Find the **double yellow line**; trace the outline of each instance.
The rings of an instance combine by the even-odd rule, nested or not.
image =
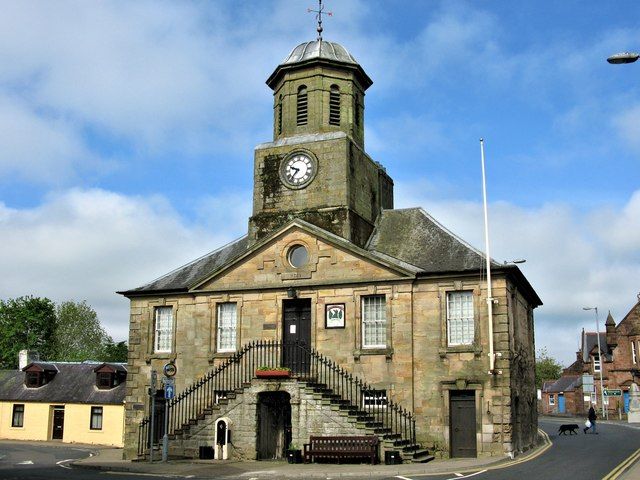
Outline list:
[[[640,458],[640,449],[638,449],[626,459],[607,475],[602,480],[612,480],[616,479],[628,469],[635,462]]]

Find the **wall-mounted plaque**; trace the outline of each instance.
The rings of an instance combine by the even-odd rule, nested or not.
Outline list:
[[[325,328],[345,328],[345,304],[327,304],[326,307]]]

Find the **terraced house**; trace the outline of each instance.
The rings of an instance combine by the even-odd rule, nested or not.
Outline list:
[[[447,229],[422,208],[393,209],[393,178],[365,152],[365,93],[373,81],[344,46],[319,39],[296,46],[266,81],[273,92],[273,140],[255,147],[253,210],[246,235],[143,286],[120,292],[131,301],[129,371],[127,387],[125,456],[144,456],[164,431],[149,432],[151,371],[175,366],[176,398],[165,402],[158,384],[156,426],[167,407],[170,453],[194,457],[211,450],[216,458],[261,459],[282,457],[289,444],[302,445],[313,435],[376,435],[379,439],[380,458],[387,451],[397,452],[404,461],[428,461],[434,453],[453,456],[503,455],[523,451],[535,444],[537,425],[534,374],[534,309],[542,302],[516,265],[492,262],[493,318],[488,319],[486,274],[483,255]],[[489,354],[493,346],[495,365],[492,370]]]

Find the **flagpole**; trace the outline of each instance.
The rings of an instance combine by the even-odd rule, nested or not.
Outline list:
[[[489,374],[496,374],[494,367],[495,360],[493,332],[493,306],[492,287],[490,261],[490,250],[488,224],[488,216],[485,169],[485,164],[484,143],[482,137],[480,139],[482,174],[483,204],[484,217],[486,264],[487,278],[487,305],[488,325],[489,347]]]

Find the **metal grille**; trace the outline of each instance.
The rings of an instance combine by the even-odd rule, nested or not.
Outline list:
[[[218,305],[218,317],[217,340],[217,352],[228,352],[236,350],[236,337],[237,315],[237,303],[223,303]]]
[[[449,345],[463,345],[472,344],[474,339],[473,296],[471,291],[464,292],[447,292],[447,310],[448,342]]]
[[[329,107],[329,124],[339,126],[340,124],[340,94],[339,87],[333,85],[330,92]]]
[[[173,325],[172,307],[157,307],[155,312],[156,316],[155,323],[155,352],[170,352],[171,350]]]
[[[301,86],[298,90],[297,99],[297,125],[306,125],[308,117],[308,100],[307,89],[305,86]]]
[[[282,114],[283,104],[282,106],[283,98],[280,94],[279,99],[277,111],[277,134],[281,134],[282,132]]]
[[[374,296],[362,297],[362,313],[363,345],[364,348],[386,348],[386,332],[387,328],[386,313],[386,300],[384,295],[378,295]]]

